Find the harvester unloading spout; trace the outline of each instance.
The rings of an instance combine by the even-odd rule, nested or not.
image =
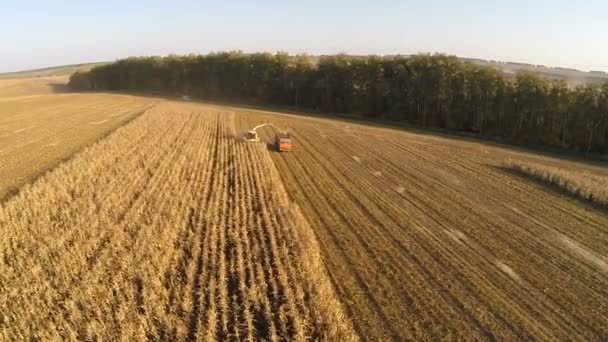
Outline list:
[[[271,123],[266,123],[257,126],[248,131],[245,136],[243,140],[250,142],[255,142],[259,141],[259,137],[257,132],[257,128],[258,129],[265,126],[269,126],[275,129],[277,132],[275,135],[275,146],[278,151],[283,152],[292,151],[292,146],[290,134],[286,131],[282,130],[275,125]]]

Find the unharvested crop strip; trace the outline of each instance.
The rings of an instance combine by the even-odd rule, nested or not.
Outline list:
[[[324,307],[315,297],[324,292],[324,301],[333,296],[331,285],[323,285],[318,271],[301,266],[314,261],[308,253],[307,244],[299,241],[297,231],[310,229],[301,216],[297,219],[278,194],[285,191],[276,185],[276,173],[265,150],[235,141],[234,115],[217,112],[196,112],[196,107],[166,105],[150,111],[49,174],[0,209],[0,224],[10,223],[15,230],[0,247],[0,258],[12,267],[0,269],[0,293],[7,293],[19,280],[24,287],[13,295],[10,302],[0,299],[0,308],[10,316],[1,322],[3,338],[26,338],[32,334],[49,339],[108,339],[142,337],[150,339],[296,339],[340,337],[341,341],[355,339],[352,329],[344,320],[339,303],[334,298],[332,307]],[[53,207],[27,205],[33,196],[45,204],[54,185],[61,196],[52,199]],[[61,315],[49,320],[50,313],[58,307]],[[19,248],[25,244],[37,246],[25,250]],[[51,282],[39,284],[40,275]],[[30,234],[38,235],[39,241],[29,238]],[[293,239],[289,244],[282,240]]]

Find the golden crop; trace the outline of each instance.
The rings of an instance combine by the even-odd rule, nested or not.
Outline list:
[[[0,225],[3,235],[0,245],[0,313],[0,338],[8,340],[38,338],[43,340],[96,339],[106,340],[156,338],[183,339],[277,339],[304,340],[308,339],[355,340],[349,321],[345,316],[322,266],[318,246],[311,228],[298,209],[288,198],[266,149],[260,145],[246,143],[234,138],[233,113],[197,109],[166,104],[157,107],[75,157],[21,192],[0,209]]]
[[[86,146],[94,143],[101,138],[140,114],[157,100],[118,95],[100,95],[72,94],[50,95],[23,95],[19,97],[7,98],[2,97],[2,83],[14,80],[0,80],[0,201],[4,200],[25,184],[30,182],[45,172],[50,170]],[[20,79],[20,83],[29,84]]]
[[[505,162],[505,166],[522,174],[526,175],[554,186],[563,191],[577,198],[597,204],[601,206],[608,207],[608,176],[595,174],[583,171],[576,171],[538,163],[509,159]]]
[[[485,143],[333,120],[139,97],[103,94],[62,94],[0,99],[0,149],[12,149],[0,154],[0,190],[8,184],[20,190],[0,203],[0,340],[261,340],[443,340],[602,340],[608,333],[608,216],[604,211],[575,201],[505,170],[503,161],[513,157],[536,170],[578,181],[578,168],[604,183],[606,168],[548,158]],[[273,152],[271,128],[263,127],[259,144],[242,142],[241,133],[265,121],[289,130],[295,144],[293,153]],[[597,185],[575,184],[601,199]],[[100,136],[129,121],[92,145]],[[41,139],[15,149],[29,139]],[[12,175],[24,178],[16,183]]]

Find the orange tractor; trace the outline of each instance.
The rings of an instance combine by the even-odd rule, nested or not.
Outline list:
[[[271,123],[266,123],[257,126],[247,132],[244,138],[245,141],[252,142],[256,142],[260,140],[258,134],[256,130],[262,127],[267,126],[274,128],[277,132],[275,135],[275,147],[278,151],[283,152],[287,152],[292,151],[292,144],[290,134],[286,131],[282,130],[273,124]]]

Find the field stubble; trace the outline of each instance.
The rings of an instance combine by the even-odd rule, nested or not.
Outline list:
[[[450,339],[467,340],[488,339],[595,340],[608,337],[608,275],[604,266],[608,249],[608,217],[603,213],[567,200],[535,184],[501,171],[499,167],[505,158],[517,153],[484,144],[368,127],[339,121],[302,119],[257,111],[239,114],[241,130],[267,120],[290,129],[295,142],[295,151],[290,155],[272,154],[289,195],[298,203],[315,230],[330,277],[359,334],[372,340],[387,339]],[[266,138],[270,142],[271,131],[265,130]]]

